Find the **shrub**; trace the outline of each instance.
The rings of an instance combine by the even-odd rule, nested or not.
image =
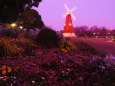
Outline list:
[[[0,25],[0,35],[3,36],[12,37],[16,37],[17,34],[16,31],[12,30],[14,29],[8,28],[6,26],[2,25]]]
[[[24,52],[22,53],[28,54],[26,53],[32,54],[33,49],[34,49],[38,46],[34,43],[35,42],[30,39],[26,38],[19,38],[18,40],[17,38],[16,44],[22,47]]]
[[[29,34],[27,36],[32,39],[36,39],[36,37],[40,30],[36,28],[35,29],[31,29],[29,30]]]
[[[16,32],[13,32],[15,31],[8,29],[4,29],[6,30],[2,30],[1,33],[2,36],[12,37],[16,37]]]
[[[63,39],[65,40],[61,40],[59,44],[60,48],[61,51],[65,53],[67,53],[71,51],[72,50],[74,50],[75,46],[67,39]]]
[[[108,67],[108,62],[104,61],[104,58],[96,56],[95,58],[95,56],[91,59],[86,60],[85,59],[84,66],[82,67],[84,71],[89,73],[90,74],[85,74],[84,77],[86,82],[87,80],[87,86],[90,86],[88,85],[93,86],[101,86],[99,85],[104,86],[114,86],[115,82],[114,84],[115,72],[114,65],[112,65]],[[110,58],[106,57],[107,59],[111,59],[111,56]]]
[[[32,45],[33,43],[34,42],[30,39],[22,37],[23,38],[19,38],[16,42],[18,42],[16,43],[23,46]]]
[[[38,33],[36,41],[39,42],[37,43],[44,47],[53,47],[56,46],[54,47],[58,46],[58,44],[60,40],[60,39],[56,32],[53,30],[49,28],[44,28]]]
[[[109,68],[111,66],[115,67],[115,57],[113,55],[109,55],[108,57],[107,55],[105,59],[104,57],[104,60]],[[115,69],[115,68],[114,67],[114,69]]]
[[[1,38],[0,41],[0,56],[6,56],[15,55],[19,53],[20,51],[21,53],[21,48],[19,47],[14,43],[12,43],[11,39],[7,37],[3,37],[5,38]]]

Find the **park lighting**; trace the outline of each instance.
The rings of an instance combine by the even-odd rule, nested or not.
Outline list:
[[[24,27],[21,26],[18,28],[22,29]]]
[[[99,36],[94,36],[97,38]]]
[[[96,33],[93,33],[94,36]]]
[[[16,23],[13,23],[9,26],[14,27],[18,26],[17,25]]]

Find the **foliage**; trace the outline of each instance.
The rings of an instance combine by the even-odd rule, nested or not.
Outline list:
[[[115,79],[114,81],[115,75],[114,77],[115,73],[114,64],[113,66],[114,60],[112,63],[111,60],[115,59],[112,56],[104,58],[96,56],[84,58],[82,57],[80,57],[75,53],[71,55],[67,54],[60,54],[60,52],[53,52],[57,50],[52,49],[48,49],[44,48],[46,49],[40,49],[37,51],[39,54],[38,53],[35,60],[32,56],[32,59],[30,60],[29,61],[26,57],[26,60],[21,60],[23,59],[12,61],[0,61],[0,69],[6,70],[7,72],[7,67],[10,67],[12,71],[11,70],[11,74],[7,75],[2,75],[1,73],[0,81],[0,85],[3,86],[10,86],[11,84],[15,86],[55,86],[114,86],[115,84]],[[12,67],[4,65],[4,63],[7,64],[12,65]],[[72,57],[76,58],[73,61]],[[112,65],[110,65],[108,67],[108,63]],[[80,65],[77,63],[81,63]],[[14,65],[16,68],[13,67]]]
[[[10,29],[3,25],[1,25],[0,30],[0,35],[4,37],[4,36],[11,37],[16,37],[16,32],[11,29]]]
[[[19,47],[14,43],[12,43],[13,41],[14,40],[7,37],[3,37],[5,38],[1,38],[0,41],[0,56],[6,56],[15,55],[21,52],[21,48]]]
[[[16,43],[17,41],[17,44],[21,44],[22,46],[31,45],[33,44],[32,40],[27,38],[22,37],[22,38],[17,39]]]
[[[16,37],[16,32],[12,31],[14,30],[6,29],[8,30],[2,30],[2,34],[3,38],[4,36],[11,37]]]
[[[37,6],[38,8],[39,2],[43,1],[41,0],[33,0],[33,2],[32,4],[32,0],[0,0],[0,21],[6,23],[10,23],[16,21],[17,17],[18,19],[19,14],[23,12],[25,8],[28,8],[24,5],[28,5],[28,7],[29,9],[33,7],[31,6]]]
[[[115,57],[112,55],[107,56],[109,55],[107,55],[105,59],[104,57],[104,60],[107,66],[110,67],[114,67],[115,70]]]
[[[44,28],[38,33],[36,41],[38,42],[38,44],[44,47],[54,47],[58,46],[58,44],[60,40],[59,36],[57,34],[54,30],[51,29],[46,27],[47,28]]]
[[[18,39],[14,42],[24,50],[22,50],[23,52],[21,53],[26,54],[32,54],[33,51],[37,46],[34,41],[30,40],[32,39],[24,38],[20,38]]]
[[[107,36],[107,31],[106,27],[101,27],[100,35],[103,36]]]
[[[22,13],[21,14],[18,19],[17,22],[20,26],[21,25],[28,30],[31,29],[37,28],[41,29],[44,25],[43,21],[42,21],[41,17],[37,11],[33,9],[27,9]]]
[[[8,86],[12,85],[17,86],[17,84],[21,84],[21,83],[23,79],[20,80],[19,78],[24,77],[24,75],[21,69],[18,67],[15,68],[10,66],[5,65],[2,65],[1,69],[0,67],[0,85],[3,86]],[[17,81],[18,79],[18,83]]]
[[[60,48],[61,51],[65,53],[71,52],[70,51],[75,49],[75,46],[71,43],[73,42],[71,42],[67,39],[63,39],[65,40],[61,40],[59,44]]]
[[[90,75],[85,76],[85,78],[86,78],[88,82],[87,83],[91,85],[94,85],[99,86],[97,85],[106,86],[114,86],[115,85],[114,80],[115,76],[113,76],[115,73],[115,69],[112,69],[115,67],[112,65],[108,67],[108,63],[105,61],[103,60],[106,58],[98,57],[94,57],[91,59],[89,59],[85,61],[83,68],[85,71],[89,72]]]
[[[34,29],[30,29],[29,32],[29,33],[27,37],[34,40],[36,39],[38,32],[39,34],[40,29],[36,29],[38,28]]]

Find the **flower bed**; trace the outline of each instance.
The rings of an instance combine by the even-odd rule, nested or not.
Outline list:
[[[40,48],[35,51],[34,50],[35,56],[29,56],[22,58],[18,58],[18,60],[0,60],[1,73],[0,76],[0,84],[10,86],[10,85],[19,86],[53,86],[76,86],[97,86],[101,85],[103,86],[108,85],[113,86],[115,85],[114,80],[115,77],[113,76],[115,71],[114,67],[113,65],[109,66],[107,66],[108,63],[106,59],[98,57],[92,57],[92,55],[82,56],[84,52],[80,52],[82,53],[80,55],[75,52],[65,53],[61,52],[58,48],[46,49],[40,49]],[[8,71],[8,68],[12,68],[11,69],[10,73],[7,72],[2,74],[3,70],[2,70],[4,66],[2,65],[5,65],[6,69],[4,70]]]
[[[115,65],[114,64],[115,60],[113,56],[108,56],[105,58],[100,57],[102,53],[97,51],[89,45],[85,43],[81,42],[73,42],[69,39],[60,40],[59,47],[45,47],[37,45],[32,40],[25,38],[23,38],[11,41],[12,39],[9,38],[9,43],[5,46],[8,47],[10,46],[6,46],[10,43],[12,45],[10,45],[12,48],[13,43],[18,46],[21,50],[22,51],[15,55],[14,56],[14,52],[12,55],[8,54],[5,56],[0,57],[0,85],[3,86],[51,86],[101,86],[99,85],[106,86],[104,85],[113,86],[115,85],[114,80]],[[1,46],[3,46],[2,43],[6,43],[2,41],[1,40]],[[9,50],[11,52],[10,48],[8,48]],[[13,53],[15,50],[14,48]],[[5,41],[7,41],[6,38]],[[105,57],[105,55],[102,56]]]

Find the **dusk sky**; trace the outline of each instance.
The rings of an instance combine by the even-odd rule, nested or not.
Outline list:
[[[61,16],[63,16],[66,12],[66,9],[64,7],[64,3],[66,3],[70,9],[71,9],[76,6],[77,8],[78,9],[73,12],[73,13],[76,18],[76,20],[72,20],[73,22],[74,27],[79,26],[86,25],[90,27],[96,25],[100,27],[102,26],[106,26],[106,27],[111,29],[115,29],[115,0],[42,0],[42,1],[39,6],[38,8],[33,8],[36,9],[38,11],[42,18],[46,26],[48,26],[54,29],[55,30],[60,31],[58,30],[63,30],[63,27],[65,22],[65,18]]]

